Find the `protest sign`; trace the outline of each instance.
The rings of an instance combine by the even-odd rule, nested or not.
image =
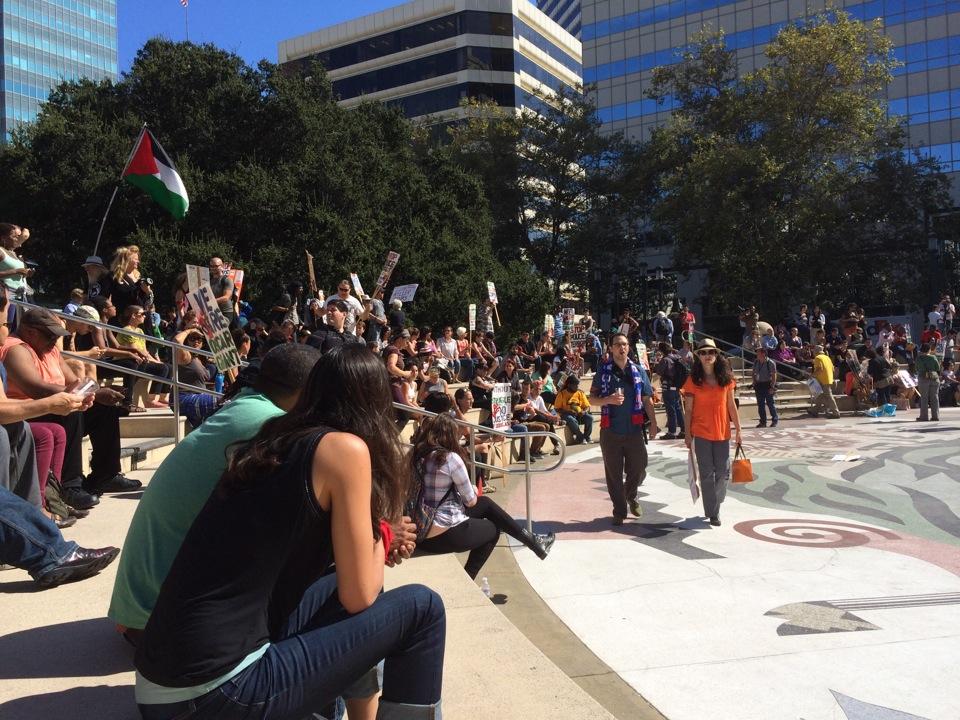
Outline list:
[[[383,290],[387,284],[399,259],[399,254],[393,251],[390,251],[387,256],[386,262],[376,283],[373,294],[376,295],[378,291]]]
[[[240,366],[241,360],[229,329],[229,323],[218,307],[212,289],[208,283],[203,283],[197,291],[188,293],[187,300],[190,308],[194,310],[197,316],[197,321],[208,342],[209,349],[214,355],[214,361],[218,369],[223,372]]]
[[[912,340],[912,317],[906,315],[888,316],[865,318],[864,323],[867,337],[872,339],[876,343],[880,334],[884,327],[885,323],[889,325],[890,329],[896,332],[902,328],[905,333],[907,340]]]
[[[555,327],[555,322],[553,317],[549,314],[545,314],[544,319],[544,324],[543,326],[544,332],[548,332],[552,338]]]
[[[904,388],[910,389],[918,387],[914,381],[908,370],[898,370],[898,377]]]
[[[476,304],[471,303],[468,307],[468,320],[469,330],[472,334],[476,329],[476,314],[477,308]]]
[[[581,349],[582,351],[585,347],[587,338],[587,332],[583,330],[579,325],[572,331],[568,335],[572,347]]]
[[[649,372],[650,370],[650,366],[647,347],[643,341],[635,343],[635,347],[640,364]]]
[[[245,278],[245,272],[243,269],[230,267],[227,271],[227,276],[233,281],[235,290],[235,298],[238,302],[240,298]]]
[[[492,281],[487,281],[487,285],[488,295],[490,302],[497,306],[498,300],[495,285]]]
[[[209,267],[187,264],[186,271],[189,293],[196,293],[203,284],[210,285],[210,276]]]
[[[317,297],[320,295],[316,280],[314,265],[313,261],[314,257],[310,254],[308,250],[304,249],[306,259],[308,278],[308,289],[311,297]]]
[[[354,291],[358,298],[362,298],[364,292],[361,283],[357,274],[350,272],[350,278]]]
[[[393,291],[390,298],[390,302],[397,300],[404,302],[409,302],[413,300],[418,288],[418,284],[408,284],[394,287]]]
[[[575,308],[563,308],[562,313],[562,320],[565,333],[573,333],[575,317]]]
[[[492,427],[496,430],[505,430],[510,428],[511,424],[511,391],[509,383],[500,383],[495,384],[491,392],[491,415]]]

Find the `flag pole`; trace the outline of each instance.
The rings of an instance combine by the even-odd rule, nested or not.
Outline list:
[[[185,38],[186,42],[189,42],[189,3],[183,3],[184,10],[185,24]]]
[[[98,253],[99,246],[106,221],[122,182],[123,176],[135,153],[140,144],[141,139],[147,130],[147,123],[144,123],[132,149],[129,154],[120,176],[119,180],[113,191],[107,207],[102,219],[97,236],[94,249],[92,253],[95,257]]]

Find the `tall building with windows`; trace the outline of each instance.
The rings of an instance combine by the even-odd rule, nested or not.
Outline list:
[[[669,118],[670,105],[659,106],[643,94],[650,86],[652,68],[678,61],[677,52],[705,23],[724,30],[728,47],[736,50],[740,69],[746,73],[764,64],[764,47],[785,24],[810,16],[825,7],[823,0],[594,0],[582,0],[584,83],[596,83],[598,110],[607,129],[624,131],[631,138],[646,138],[651,130]],[[833,0],[833,5],[862,20],[882,19],[885,33],[894,43],[897,57],[904,63],[886,89],[890,113],[905,118],[910,144],[940,160],[948,171],[960,172],[960,2],[937,0]]]
[[[575,37],[580,38],[581,22],[581,0],[537,0],[537,6],[547,15]]]
[[[527,0],[418,0],[280,42],[278,52],[280,64],[288,65],[306,64],[315,58],[324,65],[341,105],[351,108],[365,100],[378,101],[399,107],[408,118],[424,120],[450,120],[462,116],[461,102],[466,99],[491,99],[504,108],[518,108],[533,104],[530,93],[542,84],[551,88],[580,85],[582,71],[580,42]]]
[[[2,121],[3,138],[8,138],[10,133],[18,124],[35,120],[40,104],[48,97],[50,89],[65,80],[73,80],[85,77],[95,80],[118,77],[117,24],[117,0],[0,0],[0,23],[2,27]]]

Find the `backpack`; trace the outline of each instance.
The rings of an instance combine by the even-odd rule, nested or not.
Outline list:
[[[689,376],[689,371],[687,367],[681,359],[677,358],[671,360],[670,384],[676,389],[682,388]]]
[[[412,486],[405,505],[404,514],[412,519],[416,527],[416,540],[418,544],[425,540],[433,524],[438,509],[454,491],[453,483],[436,506],[429,504],[425,498],[426,489],[424,479],[424,461],[414,463],[414,476]]]

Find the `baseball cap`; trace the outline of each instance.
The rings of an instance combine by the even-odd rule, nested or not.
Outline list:
[[[102,267],[106,267],[101,257],[94,255],[92,255],[87,257],[85,261],[82,264],[82,266],[93,265],[97,265]]]
[[[74,310],[74,316],[81,318],[98,322],[100,321],[100,315],[96,308],[90,305],[81,305]]]
[[[61,337],[66,337],[71,335],[49,311],[40,309],[29,309],[21,315],[20,324],[38,329],[44,330],[54,335]]]

